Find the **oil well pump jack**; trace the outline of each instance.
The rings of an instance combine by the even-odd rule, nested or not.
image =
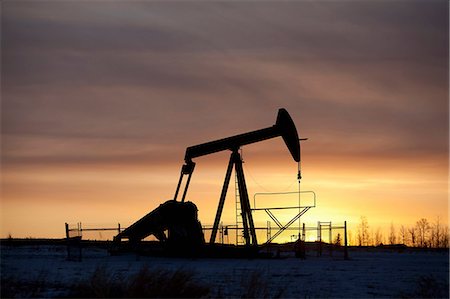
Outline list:
[[[153,235],[163,244],[168,251],[177,252],[192,253],[202,248],[205,243],[202,228],[197,215],[197,208],[193,202],[184,202],[195,166],[192,159],[226,150],[232,151],[230,157],[209,242],[210,246],[214,244],[218,229],[233,168],[235,169],[240,200],[244,239],[247,248],[257,248],[258,244],[243,168],[241,155],[238,150],[243,146],[277,137],[282,137],[294,160],[300,163],[300,140],[295,125],[287,111],[281,107],[278,112],[276,122],[273,126],[221,139],[188,147],[185,152],[184,163],[181,169],[180,175],[173,200],[168,200],[123,231],[114,238],[116,242],[124,238],[128,239],[131,243],[137,243],[148,236]],[[187,178],[181,198],[177,200],[185,175]]]

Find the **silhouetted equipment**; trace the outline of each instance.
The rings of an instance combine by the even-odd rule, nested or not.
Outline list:
[[[128,238],[131,243],[136,243],[150,235],[154,235],[159,241],[165,245],[167,250],[179,250],[187,252],[193,249],[198,248],[204,244],[204,238],[201,225],[198,220],[197,211],[197,207],[191,202],[182,203],[174,200],[169,200],[162,204],[157,208],[123,231],[116,237],[124,238]],[[164,232],[167,231],[167,236]]]
[[[200,223],[197,218],[197,208],[192,202],[184,202],[195,165],[192,159],[206,155],[230,149],[231,153],[229,161],[209,243],[214,245],[233,167],[235,168],[239,191],[242,215],[243,231],[246,246],[256,248],[258,244],[242,165],[242,159],[239,151],[240,147],[246,145],[277,137],[282,137],[294,160],[300,163],[300,146],[298,134],[294,123],[285,109],[279,109],[276,122],[273,126],[189,147],[185,150],[185,163],[182,167],[174,198],[161,205],[125,230],[116,236],[116,241],[126,237],[132,242],[137,242],[150,235],[154,235],[160,241],[180,250],[194,249],[204,243],[204,239]],[[184,175],[188,176],[181,199],[177,201]],[[164,235],[166,230],[168,235]]]

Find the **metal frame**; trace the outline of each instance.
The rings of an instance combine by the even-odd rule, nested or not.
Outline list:
[[[241,212],[244,234],[245,244],[248,246],[257,246],[257,238],[251,209],[249,199],[242,163],[242,159],[238,148],[232,151],[228,165],[217,210],[213,227],[210,240],[210,244],[214,244],[217,233],[222,212],[230,180],[233,167],[234,165],[237,180],[241,207]]]
[[[279,192],[257,193],[254,194],[254,207],[251,211],[257,211],[264,210],[269,217],[274,221],[279,228],[279,230],[266,241],[265,245],[269,244],[277,237],[288,228],[303,215],[311,208],[316,207],[316,195],[314,191],[301,191],[297,192]],[[256,197],[263,195],[276,195],[297,194],[301,194],[306,193],[313,194],[314,204],[307,206],[290,206],[286,207],[260,208],[256,208]],[[289,209],[297,209],[299,210],[298,214],[293,217],[290,221],[283,225],[270,210],[287,210]]]

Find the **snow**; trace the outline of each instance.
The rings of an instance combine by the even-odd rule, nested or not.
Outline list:
[[[350,249],[350,260],[344,260],[342,255],[317,257],[311,254],[304,260],[291,257],[276,259],[191,259],[139,256],[132,254],[111,257],[106,250],[99,248],[83,248],[83,259],[79,262],[66,260],[66,247],[59,245],[9,246],[1,245],[1,277],[13,277],[28,282],[44,279],[46,283],[39,296],[56,297],[65,295],[69,287],[79,281],[89,278],[97,267],[105,267],[110,272],[124,276],[136,274],[145,264],[151,268],[172,270],[183,269],[194,272],[195,281],[211,288],[210,296],[242,297],[243,282],[254,273],[262,275],[264,284],[274,295],[277,290],[283,289],[283,297],[292,298],[319,297],[363,298],[384,297],[398,297],[402,294],[411,294],[417,287],[419,278],[425,276],[432,277],[448,289],[449,255],[447,251],[424,251],[408,250],[401,252],[382,250]]]

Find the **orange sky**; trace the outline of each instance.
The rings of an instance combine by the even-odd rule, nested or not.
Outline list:
[[[63,237],[64,222],[97,225],[128,225],[173,196],[186,147],[200,143],[274,125],[277,108],[286,107],[296,124],[300,137],[310,138],[302,144],[302,190],[314,190],[317,195],[317,207],[309,211],[301,220],[313,225],[318,221],[348,222],[353,230],[362,215],[367,216],[371,228],[387,229],[391,223],[411,225],[423,217],[448,223],[448,7],[447,1],[421,2],[294,2],[234,3],[170,2],[97,3],[4,1],[2,5],[2,160],[1,237]],[[244,147],[245,171],[251,199],[256,192],[296,191],[296,165],[281,139],[277,138]],[[202,224],[212,224],[229,154],[224,152],[197,159],[188,198],[197,204]],[[234,188],[231,184],[223,216],[224,223],[234,223]],[[269,217],[258,212],[255,222],[265,224]],[[291,215],[279,215],[287,221]]]

